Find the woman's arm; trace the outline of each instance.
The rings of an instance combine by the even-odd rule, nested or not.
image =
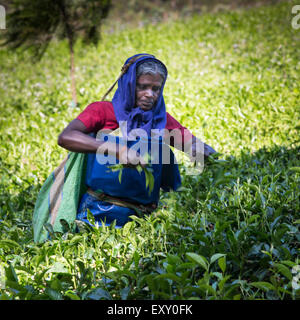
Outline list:
[[[100,141],[95,138],[88,135],[88,130],[84,124],[78,119],[73,119],[58,137],[58,145],[70,151],[84,153],[99,153],[103,154],[107,153],[116,157],[122,164],[129,165],[136,165],[140,164],[144,167],[146,164],[143,158],[137,153],[133,150],[124,147],[119,150],[118,146],[115,143]]]
[[[88,135],[88,131],[85,125],[78,119],[73,119],[75,120],[71,121],[58,137],[58,145],[70,151],[84,153],[96,153],[98,149],[104,142],[97,141],[95,138]]]
[[[203,142],[192,134],[188,129],[184,127],[173,117],[167,112],[167,122],[166,129],[176,134],[172,134],[173,140],[171,145],[180,150],[186,152],[190,156],[194,158],[199,158],[204,152],[204,156],[207,157],[212,154],[216,152],[212,147]]]

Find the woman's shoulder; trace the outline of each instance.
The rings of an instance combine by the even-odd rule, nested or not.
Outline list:
[[[106,118],[108,119],[112,117],[116,117],[114,115],[114,111],[113,106],[111,101],[95,101],[91,103],[84,109],[84,111],[82,112],[90,114],[97,115],[102,118]]]
[[[94,101],[87,105],[86,109],[93,109],[97,110],[98,108],[98,110],[102,109],[105,110],[109,109],[113,109],[113,106],[111,101]]]
[[[173,130],[171,129],[180,128],[184,128],[178,120],[177,120],[171,115],[167,112],[166,113],[166,119],[167,117],[166,125],[166,129]]]

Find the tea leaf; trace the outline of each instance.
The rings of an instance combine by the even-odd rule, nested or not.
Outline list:
[[[64,264],[60,262],[55,262],[54,265],[45,273],[69,273],[68,270]]]
[[[189,253],[186,253],[187,258],[191,261],[196,263],[203,267],[207,272],[209,267],[209,266],[208,262],[205,257],[202,256],[195,253],[187,252]]]
[[[64,295],[71,299],[72,300],[80,300],[80,297],[75,293],[71,290],[67,290]]]
[[[98,288],[94,290],[88,295],[89,299],[96,300],[106,299],[107,300],[112,300],[112,298],[110,294],[105,290],[101,288]]]
[[[285,265],[278,263],[274,263],[274,267],[276,267],[276,268],[279,272],[290,280],[292,280],[292,276],[293,277],[291,272]]]
[[[226,256],[226,254],[222,254],[218,253],[216,254],[215,254],[211,257],[210,262],[210,264],[214,263],[215,261],[222,257]]]
[[[276,290],[274,286],[270,283],[269,282],[265,282],[261,281],[262,282],[254,282],[250,283],[250,285],[262,290],[266,291],[273,290],[275,291]]]
[[[224,273],[226,269],[226,257],[224,256],[222,257],[218,260],[218,264],[222,271]]]
[[[87,210],[87,220],[88,220],[90,224],[94,226],[95,224],[95,220],[94,216],[90,210],[89,209],[88,207]]]

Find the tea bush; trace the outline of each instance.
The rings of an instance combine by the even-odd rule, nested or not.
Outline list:
[[[291,27],[291,9],[295,2],[283,2],[275,5],[215,14],[205,14],[137,29],[129,29],[112,34],[104,32],[102,42],[96,47],[86,47],[79,43],[76,48],[77,80],[80,105],[75,108],[70,107],[70,83],[68,69],[68,50],[65,42],[53,42],[40,63],[32,65],[29,52],[1,50],[0,125],[1,164],[0,203],[0,271],[1,299],[248,299],[299,299],[299,285],[295,280],[295,270],[299,263],[299,211],[299,80],[300,62],[299,31]],[[203,173],[193,176],[186,174],[186,167],[181,164],[182,186],[179,192],[161,193],[161,203],[157,211],[144,219],[135,217],[121,229],[103,226],[75,234],[68,233],[41,244],[34,244],[32,232],[32,214],[37,194],[46,178],[63,159],[68,152],[57,146],[57,138],[62,129],[90,103],[99,99],[118,75],[120,68],[128,56],[147,51],[165,62],[169,73],[165,89],[165,99],[168,111],[201,139],[221,153],[220,158],[207,161]]]

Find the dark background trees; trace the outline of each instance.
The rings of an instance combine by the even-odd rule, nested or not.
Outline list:
[[[1,45],[7,46],[12,49],[22,47],[25,49],[32,49],[33,56],[36,61],[41,59],[51,41],[55,37],[62,39],[67,39],[70,56],[70,68],[72,99],[72,105],[77,105],[74,52],[74,44],[79,37],[83,39],[83,42],[97,44],[100,38],[100,33],[102,21],[107,15],[111,4],[110,0],[17,0],[6,1],[7,11],[7,30],[3,34],[4,40]]]

